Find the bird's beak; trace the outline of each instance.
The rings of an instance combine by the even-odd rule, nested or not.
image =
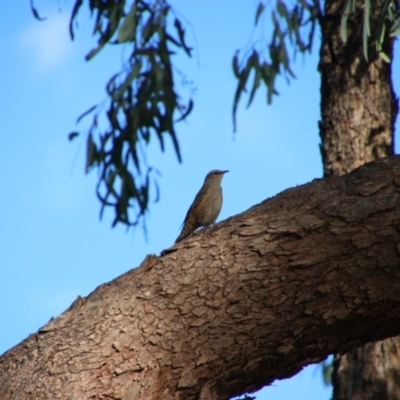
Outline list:
[[[229,172],[229,170],[225,170],[221,172],[224,174],[228,172]]]

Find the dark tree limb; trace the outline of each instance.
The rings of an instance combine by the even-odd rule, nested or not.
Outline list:
[[[68,399],[72,400],[95,399],[199,399],[203,400],[224,399],[259,388],[277,379],[290,377],[306,365],[320,360],[334,352],[345,352],[363,344],[400,334],[400,156],[395,156],[368,164],[345,176],[319,180],[288,190],[212,228],[202,231],[176,245],[177,251],[161,257],[149,256],[139,267],[98,288],[86,298],[80,298],[65,312],[2,356],[0,360],[0,399]]]

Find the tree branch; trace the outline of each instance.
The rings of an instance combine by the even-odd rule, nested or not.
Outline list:
[[[2,356],[0,360],[0,398],[5,399],[168,399],[227,399],[297,373],[305,365],[319,361],[334,352],[344,352],[362,344],[400,334],[400,156],[394,156],[368,164],[345,176],[319,180],[288,190],[210,229],[202,230],[175,246],[174,251],[162,257],[150,256],[139,267],[98,288],[86,298],[80,298],[65,312]]]

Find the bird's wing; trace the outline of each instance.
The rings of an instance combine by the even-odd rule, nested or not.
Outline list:
[[[181,228],[186,223],[188,219],[190,214],[192,214],[192,212],[201,206],[201,202],[200,199],[202,195],[202,192],[203,186],[196,195],[194,200],[188,210],[184,220],[181,226]]]

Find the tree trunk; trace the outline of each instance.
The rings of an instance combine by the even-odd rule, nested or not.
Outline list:
[[[91,399],[156,400],[183,399],[220,400],[258,389],[278,378],[290,377],[307,364],[321,360],[333,352],[344,352],[371,341],[380,340],[400,333],[400,157],[391,157],[366,165],[345,176],[320,180],[289,190],[211,228],[200,231],[167,251],[163,257],[149,256],[140,267],[98,288],[86,298],[78,298],[68,310],[0,357],[0,396],[2,400]]]
[[[321,22],[322,38],[319,69],[321,73],[321,113],[320,132],[322,141],[321,148],[325,176],[342,175],[369,161],[393,154],[394,143],[393,138],[395,121],[398,113],[398,102],[394,93],[391,78],[391,66],[380,59],[373,45],[369,47],[369,63],[364,58],[362,48],[362,27],[363,10],[360,3],[356,14],[349,17],[348,30],[348,43],[344,44],[340,37],[340,22],[343,2],[336,0],[326,0],[325,5],[325,16]],[[400,364],[400,338],[394,338],[384,342],[369,344],[361,349],[355,349],[347,355],[335,357],[333,382],[334,386],[333,400],[386,400],[400,400],[400,372],[397,368]],[[372,32],[376,26],[381,5],[378,0],[375,11],[371,11],[372,18],[371,22]],[[392,40],[387,36],[384,48],[385,53],[392,57]]]
[[[376,400],[387,399],[400,399],[400,391],[398,382],[400,381],[400,358],[398,353],[399,345],[399,336],[381,341],[369,343],[359,348],[353,350],[345,355],[335,359],[336,379],[339,379],[335,386],[335,394],[337,399],[339,394],[341,399],[352,399],[357,400],[372,399]]]
[[[365,61],[362,49],[362,32],[360,19],[362,15],[357,18],[349,18],[348,43],[344,44],[340,37],[340,21],[343,2],[336,0],[327,0],[325,4],[325,16],[321,21],[322,39],[319,69],[321,73],[321,110],[320,133],[322,142],[321,149],[324,167],[324,176],[342,175],[367,162],[393,154],[394,143],[393,139],[394,125],[398,112],[398,101],[395,96],[391,79],[391,65],[379,58],[373,46],[369,47],[369,62]],[[387,37],[385,51],[392,58],[392,42]]]

